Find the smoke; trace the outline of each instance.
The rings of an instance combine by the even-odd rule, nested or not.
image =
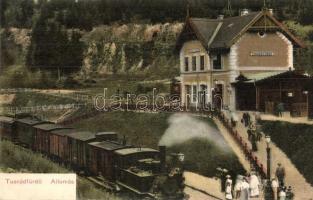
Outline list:
[[[159,141],[159,145],[164,145],[168,147],[179,144],[183,143],[191,139],[195,139],[197,138],[207,140],[212,142],[222,149],[227,150],[229,149],[228,145],[225,142],[224,138],[220,134],[218,130],[207,123],[188,114],[183,114],[177,113],[179,114],[173,114],[168,120],[169,126]]]

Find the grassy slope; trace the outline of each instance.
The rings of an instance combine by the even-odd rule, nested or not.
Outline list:
[[[157,148],[157,144],[161,136],[168,126],[166,121],[169,116],[170,115],[165,113],[155,114],[140,113],[126,112],[114,112],[112,113],[105,113],[96,117],[77,122],[74,126],[81,129],[93,131],[97,132],[102,131],[114,131],[118,132],[120,136],[125,135],[129,143],[136,145],[140,145]]]
[[[96,117],[77,122],[73,126],[84,130],[97,131],[114,131],[118,132],[120,136],[125,135],[129,143],[143,146],[157,148],[158,142],[168,126],[167,120],[170,114],[166,113],[160,113],[156,114],[148,113],[118,112],[111,112],[109,113],[105,113]],[[183,152],[186,156],[186,169],[197,172],[205,175],[214,176],[216,167],[220,166],[242,174],[244,171],[236,156],[231,152],[224,152],[217,148],[215,144],[210,141],[206,141],[198,139],[193,139],[181,144],[169,148],[169,152]],[[201,119],[214,126],[216,125],[208,118],[201,118]]]
[[[22,148],[18,146],[14,145],[11,142],[3,141],[0,144],[0,171],[7,172],[7,173],[12,172],[24,172],[37,173],[74,173],[69,170],[56,164],[49,160],[45,158],[40,154],[34,153],[28,150]],[[108,193],[101,189],[97,188],[90,182],[84,178],[78,177],[77,191],[78,199],[109,199],[116,200],[120,198]]]
[[[312,149],[313,141],[313,126],[304,124],[293,124],[285,122],[273,121],[264,121],[262,127],[265,133],[270,134],[272,139],[275,144],[283,150],[295,165],[301,173],[302,173],[309,183],[313,184],[313,153]]]

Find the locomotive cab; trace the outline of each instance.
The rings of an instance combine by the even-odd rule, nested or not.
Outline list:
[[[159,173],[160,166],[159,156],[159,152],[156,150],[148,148],[143,148],[131,147],[133,148],[128,148],[117,150],[115,152],[116,158],[115,156],[116,162],[117,172],[116,176],[117,180],[117,183],[123,187],[128,189],[138,194],[144,194],[148,193],[152,186],[154,179]]]
[[[118,172],[116,181],[119,185],[140,195],[153,197],[159,199],[183,199],[184,195],[183,191],[184,189],[184,182],[182,162],[183,162],[183,154],[178,154],[172,155],[172,160],[166,167],[166,154],[164,146],[160,146],[159,151],[147,148],[128,148],[115,151],[116,155],[116,167],[118,167]]]

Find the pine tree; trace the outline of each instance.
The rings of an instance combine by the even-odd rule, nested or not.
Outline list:
[[[83,56],[83,43],[80,41],[81,35],[79,32],[73,30],[71,34],[71,39],[68,44],[67,51],[67,60],[66,62],[67,66],[73,69],[77,69],[81,67],[82,66]]]

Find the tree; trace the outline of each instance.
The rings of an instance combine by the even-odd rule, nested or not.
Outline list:
[[[68,43],[68,39],[66,31],[62,27],[59,23],[52,19],[54,18],[46,20],[45,17],[41,16],[36,23],[33,28],[30,46],[28,50],[27,62],[28,66],[44,68],[56,68],[60,67],[64,64],[64,60],[66,52],[66,48]]]
[[[60,71],[64,71],[64,69],[71,69],[70,72],[74,69],[78,69],[82,65],[83,53],[83,44],[80,40],[81,36],[79,32],[73,30],[70,35],[67,31],[65,27],[60,24],[57,20],[61,16],[57,11],[52,19],[50,14],[41,13],[33,27],[30,48],[29,46],[26,62],[29,67],[32,67],[44,69],[52,69]]]
[[[313,7],[313,1],[311,0],[304,0],[300,1],[302,2],[301,8],[299,10],[298,19],[300,23],[304,25],[308,25],[313,24],[313,11],[312,13]]]
[[[84,49],[83,42],[80,41],[81,35],[78,31],[76,31],[72,30],[71,37],[71,38],[67,46],[67,63],[66,61],[67,66],[73,69],[77,69],[81,67],[82,65],[83,57],[83,53]]]

